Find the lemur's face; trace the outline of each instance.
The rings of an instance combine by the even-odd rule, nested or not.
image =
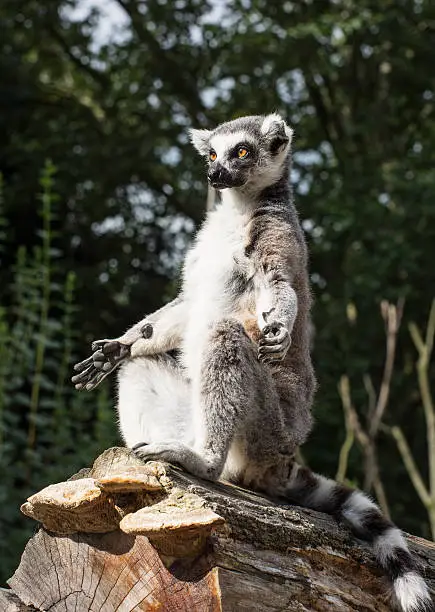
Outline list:
[[[289,156],[292,130],[278,114],[272,114],[265,116],[247,116],[219,125],[214,131],[204,130],[191,130],[191,139],[195,147],[208,161],[208,178],[211,185],[216,189],[239,188],[246,186],[262,189],[276,182],[282,175],[284,163]]]

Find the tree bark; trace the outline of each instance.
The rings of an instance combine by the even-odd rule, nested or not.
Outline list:
[[[114,448],[103,453],[89,470],[84,470],[67,482],[42,491],[23,505],[23,511],[44,523],[50,520],[51,532],[42,527],[27,545],[19,567],[9,582],[11,591],[0,591],[0,610],[7,600],[10,612],[29,609],[43,610],[121,612],[159,610],[171,612],[260,611],[331,611],[385,612],[392,609],[389,603],[389,585],[377,567],[369,550],[361,546],[348,531],[326,515],[279,503],[228,484],[201,481],[173,467],[161,463],[144,464],[128,449]],[[409,535],[410,547],[420,559],[431,588],[435,587],[435,548],[433,543]],[[80,520],[100,532],[85,533],[80,528]],[[73,494],[74,482],[83,479]],[[117,512],[118,528],[112,527]]]

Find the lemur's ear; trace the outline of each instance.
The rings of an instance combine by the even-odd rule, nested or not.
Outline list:
[[[263,121],[261,128],[261,132],[269,141],[269,148],[272,154],[276,154],[281,152],[285,149],[287,149],[291,142],[293,133],[293,129],[287,125],[283,118],[278,113],[273,113],[266,116]]]
[[[209,151],[209,143],[211,134],[211,130],[199,129],[190,129],[189,133],[191,141],[194,146],[201,155],[208,155]]]

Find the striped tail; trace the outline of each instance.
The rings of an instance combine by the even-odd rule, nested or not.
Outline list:
[[[308,468],[295,465],[290,481],[287,485],[285,492],[286,499],[298,505],[332,515],[348,524],[352,531],[357,537],[370,543],[378,563],[392,581],[395,598],[403,612],[427,612],[435,609],[427,586],[400,530],[383,516],[378,506],[363,493],[311,472]]]

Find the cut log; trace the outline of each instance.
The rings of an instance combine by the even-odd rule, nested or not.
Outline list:
[[[46,513],[38,513],[43,501],[50,507],[52,524],[56,522],[56,512],[62,517],[61,528],[70,512],[75,514],[77,533],[62,535],[42,529],[27,544],[19,567],[9,582],[15,601],[39,610],[68,610],[118,612],[153,610],[185,612],[238,611],[277,612],[287,610],[303,611],[384,612],[390,611],[388,582],[377,567],[369,550],[357,543],[352,535],[328,516],[279,503],[228,484],[201,481],[173,467],[154,462],[146,465],[127,449],[115,448],[102,453],[90,470],[82,471],[78,477],[32,496],[27,503],[33,504],[32,516],[44,523]],[[107,524],[98,517],[107,514],[107,506],[117,513],[116,525],[110,533],[85,533],[89,520],[86,514],[82,528],[77,512],[79,490],[89,495],[94,486],[100,492],[99,503],[94,505],[94,522],[107,532]],[[435,544],[410,536],[410,547],[419,558],[430,586],[435,586]],[[34,502],[39,494],[40,506]],[[63,495],[61,489],[74,495]]]
[[[72,610],[83,612],[90,610],[99,611],[167,610],[173,612],[181,610],[201,610],[213,612],[220,610],[220,596],[217,569],[204,566],[198,568],[194,566],[184,567],[179,577],[167,570],[157,552],[144,536],[131,536],[118,531],[106,534],[75,534],[71,536],[54,536],[41,529],[27,545],[19,570],[9,582],[12,589],[24,604],[31,604],[39,610],[49,610],[53,612]]]

